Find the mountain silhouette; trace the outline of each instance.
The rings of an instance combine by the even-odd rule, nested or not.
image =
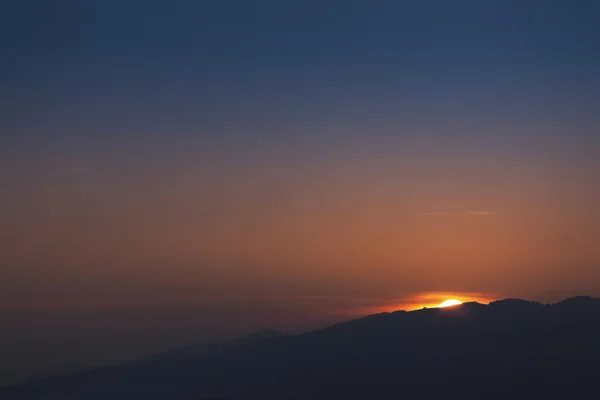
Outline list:
[[[187,347],[133,362],[82,373],[36,381],[0,390],[1,399],[282,399],[500,399],[560,399],[599,398],[600,389],[600,299],[576,297],[551,305],[513,299],[501,300],[489,304],[467,303],[452,307],[382,313],[334,325],[314,332],[285,336],[268,331],[206,350]]]
[[[41,379],[44,379],[76,373],[89,371],[98,368],[97,366],[93,366],[85,364],[70,363],[72,364],[63,364],[55,366],[51,368],[43,369],[33,372],[30,374],[29,378],[22,379],[24,381],[29,381]]]
[[[226,342],[214,344],[200,344],[181,347],[141,358],[131,363],[138,364],[150,362],[171,361],[190,359],[197,357],[204,356],[227,349],[233,348],[264,340],[271,339],[284,336],[285,335],[275,330],[267,329],[261,329],[241,338]]]

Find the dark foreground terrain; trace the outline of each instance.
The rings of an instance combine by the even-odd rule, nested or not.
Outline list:
[[[471,303],[449,308],[378,314],[301,335],[283,336],[271,331],[263,331],[246,339],[222,345],[185,348],[124,364],[0,389],[0,399],[281,399],[600,399],[600,299],[577,297],[550,306],[519,300],[503,300],[486,305]]]

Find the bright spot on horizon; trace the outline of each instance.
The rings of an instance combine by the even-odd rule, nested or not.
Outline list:
[[[454,306],[462,304],[462,302],[458,300],[454,299],[450,299],[441,303],[438,307],[442,308],[447,307]]]

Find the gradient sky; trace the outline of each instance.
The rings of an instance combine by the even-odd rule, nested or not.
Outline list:
[[[231,335],[262,327],[298,330],[386,308],[403,308],[430,292],[482,299],[518,297],[551,302],[575,294],[600,295],[600,25],[600,5],[593,1],[441,1],[156,1],[29,1],[2,5],[0,83],[0,307],[13,332],[72,332],[73,317],[94,338],[116,335],[111,347],[118,356],[134,354],[129,344],[141,329],[152,337],[146,342],[165,346],[196,338]]]

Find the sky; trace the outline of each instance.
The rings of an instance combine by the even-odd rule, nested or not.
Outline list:
[[[240,1],[31,0],[7,2],[0,10],[0,88],[0,318],[6,335],[20,335],[19,345],[11,345],[11,359],[22,360],[25,352],[41,354],[53,362],[72,361],[75,353],[91,363],[119,359],[182,343],[231,337],[265,327],[295,332],[382,310],[417,308],[446,297],[485,301],[513,296],[550,303],[572,295],[600,295],[600,95],[600,6],[592,1],[433,0],[413,1]]]

